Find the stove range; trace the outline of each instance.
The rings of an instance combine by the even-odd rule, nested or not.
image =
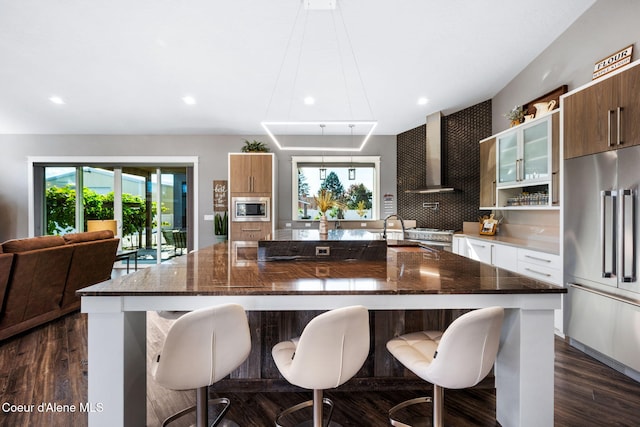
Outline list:
[[[422,243],[430,245],[443,246],[447,249],[451,250],[454,230],[448,230],[428,228],[412,228],[405,230],[405,239],[418,241]]]

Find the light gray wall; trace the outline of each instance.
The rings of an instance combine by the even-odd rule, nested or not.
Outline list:
[[[640,26],[638,22],[640,15],[640,0],[599,0],[516,77],[510,82],[492,99],[493,113],[493,133],[497,133],[509,127],[509,121],[502,115],[517,105],[521,105],[537,98],[565,84],[572,90],[591,81],[594,64],[599,60],[617,51],[635,43],[633,58],[640,59]],[[526,37],[522,41],[526,44]]]
[[[0,135],[0,235],[0,242],[14,238],[26,237],[28,233],[28,175],[27,158],[31,156],[96,156],[99,162],[99,156],[197,156],[199,160],[198,203],[199,246],[204,247],[213,243],[213,221],[204,221],[204,215],[212,213],[213,194],[212,181],[227,179],[227,152],[240,152],[245,137],[233,135],[229,136],[211,135],[194,136],[190,135],[161,135],[157,136],[117,135]],[[362,155],[378,155],[382,156],[381,193],[395,193],[396,136],[374,136],[363,149]],[[307,152],[279,151],[269,144],[278,158],[279,206],[279,220],[290,219],[291,166],[290,155],[310,154]],[[268,142],[264,136],[246,136],[248,140],[256,139]],[[299,137],[298,140],[304,142],[309,137]],[[327,151],[326,155],[336,154]]]

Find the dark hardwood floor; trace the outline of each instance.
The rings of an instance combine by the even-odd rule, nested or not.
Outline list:
[[[0,342],[0,413],[0,426],[14,427],[19,426],[87,426],[87,416],[78,409],[87,400],[87,367],[86,314],[75,313],[19,336]],[[555,426],[640,426],[640,384],[617,372],[573,348],[560,338],[556,338],[555,387]],[[388,408],[405,399],[418,396],[420,392],[326,392],[336,403],[334,419],[346,426],[388,426],[386,415]],[[280,410],[310,397],[310,393],[246,393],[224,394],[234,401],[228,417],[244,427],[272,426],[274,417]],[[445,423],[451,426],[495,426],[495,393],[493,389],[476,388],[469,390],[448,390],[446,394]],[[193,393],[169,391],[157,386],[149,375],[148,385],[147,426],[158,426],[166,416],[192,403],[195,399]],[[155,356],[169,323],[152,312],[148,318],[148,358]],[[76,412],[70,412],[68,407],[59,412],[39,412],[38,404],[76,405]],[[13,412],[6,405],[34,405],[33,412]],[[429,394],[429,387],[425,386],[425,394]],[[425,406],[425,414],[431,411]]]

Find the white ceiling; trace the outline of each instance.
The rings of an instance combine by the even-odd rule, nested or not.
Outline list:
[[[338,0],[338,12],[305,11],[297,0],[0,0],[0,133],[107,134],[223,134],[262,135],[261,120],[379,120],[375,135],[394,135],[424,123],[426,115],[435,111],[453,112],[494,96],[591,5],[595,0],[538,0],[529,2],[461,0]],[[65,105],[55,105],[48,99],[55,95],[64,99]],[[303,104],[304,96],[313,96],[317,102],[310,107]],[[198,103],[188,106],[181,99],[190,94]],[[429,98],[427,105],[416,105],[419,96]]]

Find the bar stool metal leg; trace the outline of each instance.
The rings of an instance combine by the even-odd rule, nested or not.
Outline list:
[[[395,427],[415,427],[413,426],[402,422],[395,418],[398,411],[413,405],[432,402],[432,427],[443,427],[444,407],[444,388],[434,385],[433,392],[433,399],[430,397],[419,397],[405,401],[391,408],[388,413],[390,424]],[[424,422],[421,418],[420,423]]]
[[[214,427],[218,426],[231,427],[237,427],[237,424],[232,421],[223,419],[230,407],[230,400],[227,398],[208,399],[208,387],[202,387],[197,389],[196,394],[196,404],[180,411],[166,418],[162,424],[162,427],[165,427],[174,421],[191,412],[196,412],[196,427]],[[209,404],[219,405],[223,405],[215,420],[210,425],[208,420],[209,413],[208,408]]]
[[[323,403],[323,390],[313,390],[313,423],[314,427],[322,427]],[[331,413],[332,413],[333,405],[331,405],[331,410],[328,422],[329,424]]]
[[[298,404],[284,410],[277,416],[275,426],[278,427],[285,427],[283,419],[288,416],[304,408],[312,407],[313,413],[313,419],[295,425],[295,427],[341,427],[338,423],[331,421],[334,407],[333,401],[328,398],[323,398],[323,390],[313,390],[313,400],[309,400]],[[323,405],[328,406],[329,410],[326,419],[326,423],[323,423]]]
[[[400,403],[391,408],[388,412],[388,416],[390,424],[395,427],[415,427],[400,421],[396,418],[396,413],[403,409],[417,404],[432,403],[432,397],[419,397],[417,398],[411,399]],[[435,409],[433,409],[433,410],[435,414]],[[420,420],[421,422],[424,420]]]
[[[433,391],[433,427],[443,427],[444,399],[444,389],[439,386],[434,384]]]
[[[202,387],[197,389],[196,400],[196,427],[207,427],[208,419],[208,387]]]

